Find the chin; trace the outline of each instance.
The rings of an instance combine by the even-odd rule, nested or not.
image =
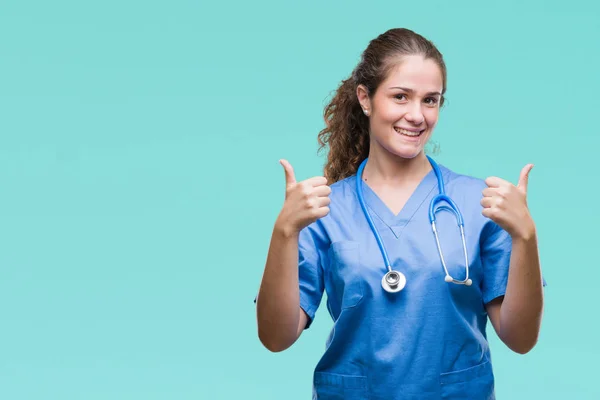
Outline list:
[[[423,148],[407,148],[403,147],[401,148],[393,148],[391,152],[393,154],[401,158],[408,159],[412,159],[418,156],[423,152]]]

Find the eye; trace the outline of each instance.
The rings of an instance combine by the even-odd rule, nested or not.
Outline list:
[[[437,98],[433,97],[429,97],[425,99],[425,103],[428,105],[432,105],[433,106],[437,104],[438,102]]]
[[[406,95],[401,93],[394,96],[394,97],[399,100],[404,100],[406,99]]]

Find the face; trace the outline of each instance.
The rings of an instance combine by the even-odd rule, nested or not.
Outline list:
[[[374,96],[370,99],[363,85],[358,87],[357,94],[363,110],[367,111],[370,121],[371,147],[376,146],[397,156],[407,159],[413,158],[422,153],[425,145],[430,137],[438,120],[443,80],[440,68],[432,59],[425,59],[421,56],[409,56],[403,58],[401,62],[391,70],[389,74],[376,91]]]

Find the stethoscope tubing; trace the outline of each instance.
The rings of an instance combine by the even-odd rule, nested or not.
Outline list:
[[[438,190],[439,194],[431,200],[429,208],[429,218],[435,238],[437,248],[445,274],[445,281],[470,286],[472,281],[469,277],[469,264],[464,229],[464,219],[458,207],[450,197],[446,195],[445,190],[442,173],[438,165],[431,157],[427,156],[437,178]],[[466,276],[464,280],[458,280],[454,278],[449,274],[441,247],[435,222],[435,217],[436,205],[442,202],[448,204],[450,209],[456,217],[457,223],[460,230],[465,264]],[[388,271],[382,280],[382,284],[385,290],[391,292],[396,292],[402,289],[406,281],[404,275],[397,271],[393,271],[389,258],[382,239],[375,225],[364,200],[362,186],[362,174],[368,159],[367,157],[359,166],[356,175],[356,183],[357,195],[363,212],[374,235]],[[390,288],[385,278],[391,274],[399,274],[402,282],[402,288]]]

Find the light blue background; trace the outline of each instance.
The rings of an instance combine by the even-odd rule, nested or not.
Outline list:
[[[447,103],[434,137],[442,149],[436,160],[455,171],[483,178],[492,174],[516,182],[523,165],[536,163],[530,177],[529,204],[537,224],[544,275],[548,281],[545,316],[539,345],[526,356],[512,354],[490,330],[499,399],[600,399],[597,377],[600,331],[597,316],[598,258],[598,216],[593,205],[599,193],[596,163],[600,134],[597,126],[600,59],[600,10],[597,2],[505,1],[488,5],[478,1],[275,2],[119,1],[57,1],[2,1],[0,9],[0,399],[309,399],[312,371],[323,351],[331,322],[322,306],[312,327],[287,352],[272,354],[261,346],[256,333],[254,298],[261,278],[273,223],[284,200],[284,176],[278,158],[288,158],[301,180],[321,173],[324,156],[316,156],[316,135],[323,125],[321,113],[329,95],[350,73],[369,40],[391,27],[410,27],[434,41],[445,56],[449,73]]]

